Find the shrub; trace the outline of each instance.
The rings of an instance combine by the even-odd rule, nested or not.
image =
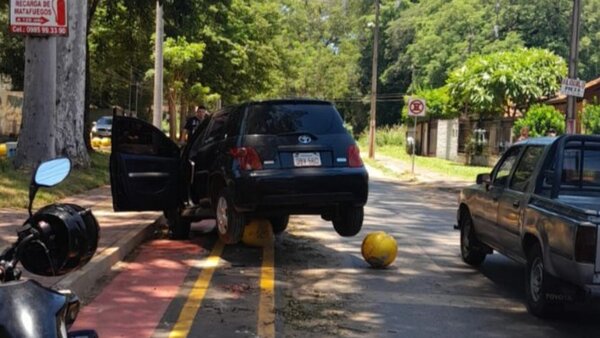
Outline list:
[[[376,146],[401,146],[405,145],[406,129],[404,126],[387,126],[385,127],[377,128],[376,133]],[[367,129],[359,139],[359,144],[364,145],[368,145],[368,137],[369,133]]]
[[[564,134],[565,124],[564,115],[553,107],[548,105],[534,105],[529,110],[525,116],[515,122],[513,130],[514,134],[518,137],[522,128],[527,126],[529,129],[529,137],[536,137],[545,136],[550,129],[554,129],[557,135]]]
[[[600,105],[597,105],[586,105],[582,113],[582,121],[584,126],[587,133],[596,134],[600,134]]]

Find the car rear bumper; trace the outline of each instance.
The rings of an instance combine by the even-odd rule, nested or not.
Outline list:
[[[368,174],[365,168],[332,168],[322,169],[303,168],[303,169],[269,170],[263,170],[240,174],[234,181],[234,203],[237,210],[244,211],[256,211],[267,210],[272,208],[307,213],[311,211],[317,212],[321,209],[342,204],[361,206],[366,204],[368,196]]]

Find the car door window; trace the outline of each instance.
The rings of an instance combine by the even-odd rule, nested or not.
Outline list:
[[[502,187],[506,186],[507,183],[513,168],[515,165],[522,148],[520,147],[512,147],[506,154],[502,161],[498,164],[493,181],[494,186]]]
[[[540,146],[533,146],[527,148],[524,152],[512,178],[510,183],[509,188],[513,190],[522,192],[526,190],[529,184],[532,180],[532,176],[535,169],[541,157],[544,148]]]
[[[229,118],[229,109],[225,109],[216,113],[212,118],[203,142],[205,144],[211,143],[218,140],[222,140],[226,132],[225,127],[226,129],[227,122]]]
[[[113,143],[115,147],[115,151],[122,154],[158,156],[161,157],[178,157],[180,151],[177,145],[173,142],[161,131],[152,125],[144,121],[138,119],[126,117],[117,117],[113,127]]]

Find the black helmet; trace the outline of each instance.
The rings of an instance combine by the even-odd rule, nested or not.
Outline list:
[[[42,208],[33,215],[28,222],[30,226],[40,234],[40,239],[29,243],[21,250],[20,261],[25,269],[35,274],[45,276],[59,276],[81,267],[90,261],[97,248],[99,236],[99,224],[90,209],[85,209],[75,204],[54,204]]]

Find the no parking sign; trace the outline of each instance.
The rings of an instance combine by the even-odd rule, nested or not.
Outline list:
[[[426,103],[424,99],[416,98],[410,98],[408,104],[408,116],[415,117],[420,117],[425,116],[426,110]]]

